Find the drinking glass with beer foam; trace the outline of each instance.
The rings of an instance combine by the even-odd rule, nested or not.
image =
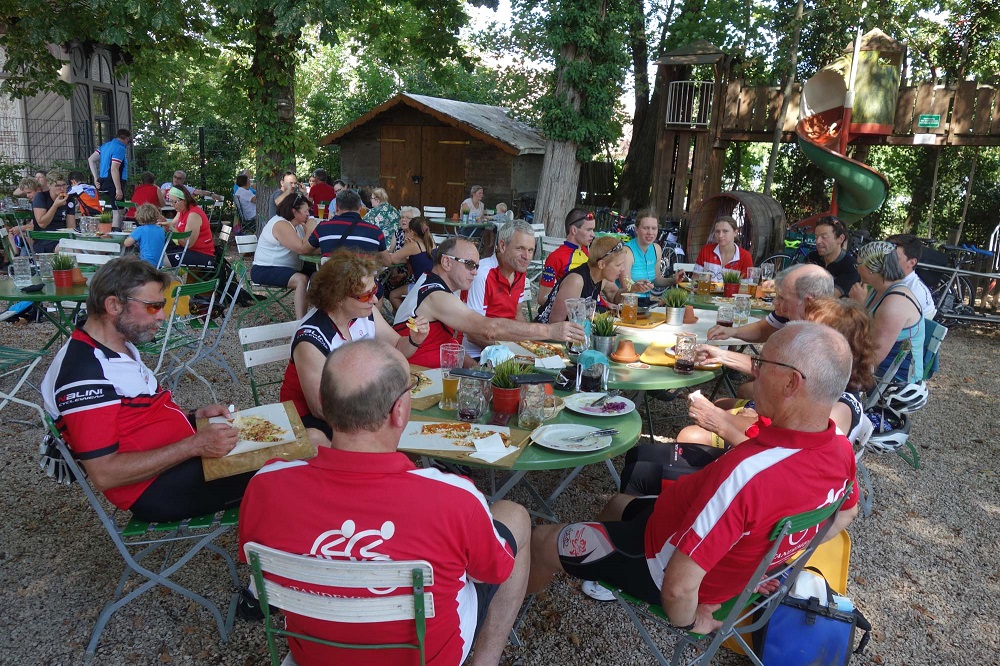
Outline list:
[[[457,397],[458,377],[450,375],[452,369],[463,367],[464,363],[465,350],[461,344],[449,343],[440,346],[440,364],[442,371],[442,397],[439,403],[439,408],[444,411],[455,411],[458,407]]]

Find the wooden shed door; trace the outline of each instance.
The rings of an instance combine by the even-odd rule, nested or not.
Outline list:
[[[412,176],[421,174],[421,126],[382,126],[380,137],[380,183],[387,193],[391,204],[398,209],[401,206],[422,206],[421,193],[421,185],[413,182]]]
[[[450,127],[423,127],[423,137],[422,206],[446,206],[448,217],[459,211],[460,204],[468,195],[468,186],[465,181],[465,168],[466,150],[469,143],[468,135],[460,130]]]

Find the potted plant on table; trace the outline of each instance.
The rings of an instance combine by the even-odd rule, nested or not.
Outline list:
[[[724,297],[731,297],[738,293],[741,280],[741,275],[739,271],[735,270],[725,270],[722,272],[723,288],[723,293]]]
[[[100,213],[99,219],[98,228],[98,234],[110,234],[112,231],[112,214],[109,212]]]
[[[513,381],[513,376],[532,372],[533,368],[515,359],[511,358],[496,365],[493,369],[494,374],[492,381],[493,390],[492,403],[494,413],[501,414],[512,414],[517,413],[521,388]]]
[[[663,299],[666,310],[666,323],[669,325],[679,326],[683,324],[686,303],[689,295],[686,289],[675,287],[665,291],[663,295]]]
[[[609,356],[616,346],[618,329],[615,325],[615,318],[613,313],[609,312],[595,315],[592,321],[592,331],[593,349],[602,353],[606,356]]]
[[[73,271],[76,266],[76,262],[72,256],[59,254],[52,257],[51,262],[54,286],[57,288],[69,288],[73,286]]]

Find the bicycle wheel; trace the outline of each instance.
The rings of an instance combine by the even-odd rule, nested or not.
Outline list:
[[[769,256],[760,262],[760,266],[767,264],[773,265],[774,269],[773,274],[776,275],[782,270],[793,264],[792,263],[788,255],[782,253]]]

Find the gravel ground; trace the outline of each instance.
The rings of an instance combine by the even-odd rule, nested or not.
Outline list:
[[[876,627],[866,655],[852,663],[899,664],[995,664],[999,633],[995,621],[1000,584],[994,553],[1000,518],[996,461],[1000,454],[1000,429],[996,417],[1000,381],[992,370],[1000,366],[1000,336],[996,331],[954,330],[942,347],[940,374],[933,380],[930,404],[914,416],[913,439],[918,445],[923,468],[916,472],[896,455],[866,457],[876,488],[874,513],[849,527],[854,546],[848,593]],[[8,613],[0,623],[6,647],[0,649],[0,664],[80,664],[96,616],[116,585],[121,567],[119,558],[77,488],[58,487],[39,471],[35,455],[42,428],[10,421],[31,418],[31,412],[13,405],[4,411],[0,488],[6,517],[0,529],[0,601]],[[268,660],[261,626],[238,621],[229,643],[221,643],[208,614],[182,597],[156,590],[113,616],[99,643],[96,664],[263,664]],[[621,609],[584,598],[576,582],[562,576],[532,604],[520,632],[525,646],[506,650],[505,664],[653,664]],[[554,507],[562,519],[591,519],[614,490],[603,466],[590,466],[559,499]],[[217,556],[199,555],[178,579],[219,602],[227,595],[225,570]],[[657,440],[667,441],[683,426],[684,402],[656,403]],[[49,331],[47,325],[1,325],[0,332],[6,345],[37,343]],[[251,405],[248,382],[232,385],[226,375],[209,371],[222,401]],[[181,405],[196,406],[208,400],[204,386],[185,380],[176,394]],[[225,355],[239,376],[242,368],[234,333]],[[558,483],[554,473],[531,478],[543,490]],[[724,652],[716,663],[746,663],[744,659]],[[220,542],[235,554],[235,530]]]

